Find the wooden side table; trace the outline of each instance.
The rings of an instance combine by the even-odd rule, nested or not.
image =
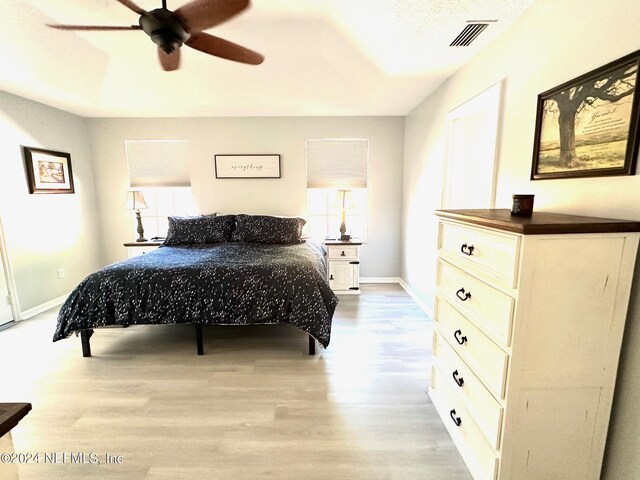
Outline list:
[[[11,429],[15,427],[29,412],[32,408],[31,403],[0,403],[0,453],[10,454],[14,453],[13,443],[11,433]],[[4,480],[18,480],[18,463],[4,463],[0,464],[1,478]]]
[[[343,294],[358,295],[361,293],[359,285],[360,251],[361,242],[350,241],[346,242],[330,240],[326,240],[324,244],[327,250],[327,275],[331,289],[337,294]]]
[[[127,249],[128,253],[128,258],[133,258],[133,257],[145,254],[156,249],[164,243],[164,240],[149,240],[144,242],[132,242],[124,243],[124,245]]]

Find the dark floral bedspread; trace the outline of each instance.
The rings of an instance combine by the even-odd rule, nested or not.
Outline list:
[[[332,317],[338,301],[326,280],[324,254],[320,245],[312,242],[293,245],[281,245],[229,242],[209,245],[165,246],[149,253],[107,266],[90,275],[74,290],[61,308],[53,341],[65,338],[75,331],[112,325],[168,324],[191,323],[196,324],[237,325],[287,323],[297,327],[313,336],[325,347],[329,345]]]

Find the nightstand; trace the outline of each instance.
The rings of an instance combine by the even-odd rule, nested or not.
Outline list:
[[[128,258],[130,258],[148,253],[156,249],[164,243],[164,240],[151,240],[143,242],[132,242],[124,243],[124,245],[127,249],[128,253]]]
[[[360,295],[359,280],[359,270],[360,264],[359,257],[361,242],[345,242],[334,240],[328,240],[324,242],[327,252],[327,275],[331,289],[337,294]]]

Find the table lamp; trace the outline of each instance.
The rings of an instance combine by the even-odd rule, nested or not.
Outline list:
[[[334,205],[334,207],[338,207],[341,208],[341,213],[342,217],[341,219],[340,234],[341,232],[340,241],[351,241],[351,236],[346,234],[346,222],[345,222],[347,210],[355,208],[355,205],[352,198],[350,190],[342,189],[338,189],[338,199]]]
[[[137,230],[139,237],[135,240],[138,242],[144,242],[148,240],[144,236],[144,230],[142,224],[141,218],[140,209],[144,209],[148,208],[143,195],[142,191],[128,191],[126,200],[124,208],[135,211],[137,222]]]

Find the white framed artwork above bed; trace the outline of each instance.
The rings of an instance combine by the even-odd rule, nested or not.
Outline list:
[[[219,155],[214,156],[215,172],[216,179],[234,179],[281,178],[280,159],[280,154],[237,154]]]

